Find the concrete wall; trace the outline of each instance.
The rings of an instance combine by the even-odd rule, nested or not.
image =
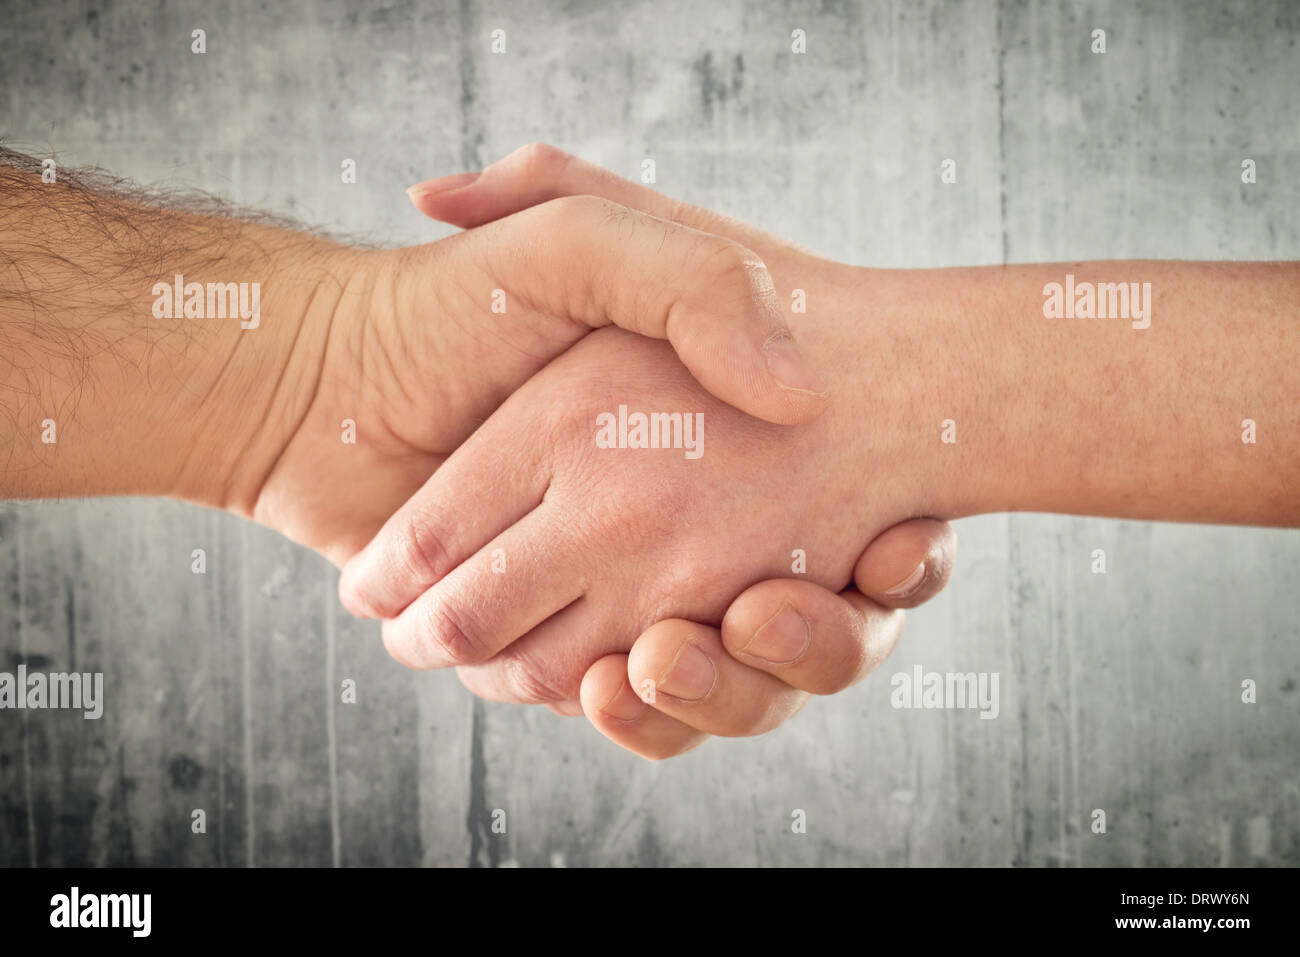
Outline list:
[[[336,573],[324,560],[237,518],[156,500],[0,505],[0,665],[104,672],[109,707],[99,722],[53,712],[0,712],[0,864],[554,864],[1275,865],[1300,863],[1299,695],[1296,691],[1300,534],[1036,516],[993,516],[962,522],[959,569],[947,595],[911,616],[904,642],[880,674],[759,740],[722,741],[658,766],[616,750],[578,718],[472,700],[451,674],[408,674],[384,655],[376,625],[351,621],[335,600]],[[0,15],[0,131],[13,146],[69,164],[96,164],[138,180],[200,189],[387,243],[423,241],[446,233],[410,210],[403,187],[431,175],[476,168],[529,141],[547,140],[632,177],[653,156],[660,187],[854,263],[919,266],[1078,258],[1300,258],[1300,6],[1292,3],[756,3],[667,0],[629,4],[277,2],[273,4],[184,3],[16,3]],[[1001,717],[891,709],[888,676],[918,664],[929,670],[1000,672]],[[358,704],[337,702],[342,678],[358,681]],[[208,835],[190,834],[190,809],[207,810]],[[191,575],[190,551],[207,549],[209,574]],[[488,34],[505,28],[508,54],[490,55]],[[938,182],[943,158],[958,161],[958,184]],[[807,30],[808,54],[789,53],[793,28]],[[191,29],[207,30],[207,54],[190,53]],[[1258,704],[1241,704],[1242,679],[1258,681]],[[339,182],[342,159],[357,160],[357,184]],[[1090,572],[1093,549],[1107,550],[1109,574]],[[1239,182],[1244,157],[1258,162],[1258,183]],[[508,811],[508,834],[489,831],[494,808]],[[1092,809],[1106,810],[1108,834],[1090,833]],[[1089,52],[1093,28],[1107,30],[1106,54]],[[791,834],[792,810],[807,811],[808,834]]]

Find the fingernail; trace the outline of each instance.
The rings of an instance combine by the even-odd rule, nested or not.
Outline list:
[[[468,186],[482,176],[481,172],[466,172],[437,178],[414,185],[405,190],[412,199],[424,196],[430,196],[448,192]]]
[[[905,579],[882,594],[892,598],[899,598],[906,597],[917,589],[923,581],[926,571],[926,565],[924,561]]]
[[[811,626],[808,620],[799,614],[789,602],[783,602],[782,606],[774,616],[757,629],[750,641],[742,648],[742,652],[772,663],[782,664],[794,661],[806,650],[811,639]]]
[[[602,714],[618,720],[629,721],[639,717],[646,708],[646,703],[634,691],[629,684],[625,681],[611,699],[599,709]]]
[[[703,698],[711,691],[716,680],[716,672],[712,660],[691,639],[684,641],[675,658],[664,676],[657,684],[657,691],[685,701],[693,701]]]
[[[763,350],[769,371],[781,387],[791,390],[822,394],[827,390],[825,386],[804,357],[788,332],[779,332],[768,339],[763,346]]]

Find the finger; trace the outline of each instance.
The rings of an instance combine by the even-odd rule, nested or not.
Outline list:
[[[890,654],[902,634],[903,612],[883,608],[852,589],[837,594],[805,580],[773,579],[751,586],[734,601],[723,618],[720,641],[734,661],[812,694],[832,694],[860,681]]]
[[[481,253],[477,259],[486,265],[482,303],[493,301],[491,290],[502,288],[532,310],[596,328],[613,323],[644,336],[668,340],[696,379],[715,396],[761,419],[782,424],[806,422],[824,410],[826,386],[801,352],[780,308],[770,274],[758,254],[731,240],[654,217],[597,197],[573,195],[536,206],[462,236]]]
[[[563,196],[591,195],[601,197],[629,208],[732,239],[766,257],[792,251],[793,245],[744,223],[703,208],[682,203],[550,145],[535,143],[521,148],[478,172],[462,173],[433,179],[410,187],[407,192],[418,209],[431,218],[465,228],[476,227]]]
[[[342,567],[338,592],[345,608],[357,617],[393,619],[418,596],[497,535],[536,508],[543,499],[550,476],[541,466],[542,449],[535,443],[513,442],[502,421],[494,417],[473,434],[387,521],[371,541]]]
[[[933,519],[914,519],[894,526],[877,536],[868,546],[856,563],[854,578],[859,592],[870,597],[879,604],[895,608],[911,608],[921,605],[942,591],[950,579],[957,546],[956,533],[948,523]]]
[[[594,615],[594,604],[581,597],[539,624],[488,660],[472,665],[457,667],[457,675],[468,690],[487,700],[527,704],[557,705],[567,701],[578,702],[583,675],[594,659],[626,649],[626,641],[602,625]]]
[[[616,744],[647,759],[658,760],[678,755],[703,743],[709,736],[651,707],[638,697],[628,680],[627,655],[615,654],[600,659],[587,670],[581,685],[581,704],[583,711],[596,729]]]
[[[407,666],[420,670],[473,664],[488,660],[511,643],[581,597],[586,586],[574,577],[574,569],[582,565],[578,549],[565,535],[553,511],[543,506],[531,512],[450,572],[412,602],[397,617],[383,622],[383,643],[393,657]]]
[[[701,731],[720,736],[746,736],[764,733],[784,722],[802,707],[808,695],[779,679],[740,663],[728,654],[717,629],[681,619],[668,619],[654,624],[633,645],[628,658],[628,678],[633,689],[655,709]]]

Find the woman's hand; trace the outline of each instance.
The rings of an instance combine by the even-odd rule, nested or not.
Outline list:
[[[601,733],[626,749],[650,759],[665,759],[696,747],[712,735],[735,737],[766,733],[799,711],[812,695],[833,694],[860,681],[886,658],[901,636],[905,608],[916,607],[938,594],[948,583],[956,547],[956,535],[947,523],[918,518],[889,528],[867,547],[854,568],[855,585],[838,594],[810,582],[781,578],[764,581],[746,590],[729,606],[720,628],[674,618],[656,623],[637,639],[628,654],[610,654],[590,666],[581,684],[580,709]],[[688,654],[697,668],[714,673],[707,695],[695,699],[675,697],[665,685]]]
[[[885,531],[862,553],[855,568],[855,585],[839,595],[811,583],[778,577],[752,586],[730,605],[720,629],[678,619],[656,623],[638,639],[628,654],[611,654],[592,664],[581,684],[581,701],[547,702],[558,714],[586,714],[596,728],[619,745],[648,758],[667,758],[696,747],[712,734],[730,736],[763,733],[801,709],[809,695],[836,692],[861,679],[890,652],[902,632],[903,608],[919,606],[942,590],[950,575],[957,537],[949,524],[931,519],[914,519]],[[717,232],[758,251],[775,269],[778,279],[814,260],[808,253],[732,219],[675,201],[550,146],[535,143],[490,166],[485,172],[445,177],[410,188],[413,203],[430,217],[470,228],[550,199],[571,195],[596,195],[686,225]],[[656,691],[658,677],[690,637],[716,670],[719,680],[706,699],[688,702]],[[791,655],[774,649],[779,634],[800,648]],[[459,670],[472,683],[472,668]]]
[[[790,574],[793,561],[805,558],[809,580],[837,590],[848,584],[863,547],[886,528],[928,509],[934,490],[927,482],[935,457],[919,455],[916,441],[893,423],[909,420],[904,389],[892,397],[851,387],[846,376],[836,374],[834,400],[824,416],[799,426],[774,426],[743,414],[706,394],[664,345],[617,330],[601,330],[585,338],[512,395],[344,569],[340,590],[348,609],[384,619],[384,642],[398,660],[416,669],[493,663],[461,677],[478,694],[511,700],[562,701],[576,698],[582,674],[599,657],[629,649],[636,634],[665,617],[719,623],[731,598],[762,579]],[[839,363],[861,363],[869,345],[850,346],[853,329],[831,308],[809,340],[824,361],[834,353]],[[638,413],[672,415],[684,427],[665,431],[658,448],[640,448],[611,424]],[[687,440],[686,423],[694,429],[695,445]]]

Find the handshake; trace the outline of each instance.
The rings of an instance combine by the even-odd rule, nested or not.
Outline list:
[[[13,360],[0,367],[15,462],[0,477],[4,497],[155,493],[227,509],[276,529],[341,566],[340,599],[352,614],[380,620],[387,651],[412,669],[453,668],[474,694],[585,715],[609,739],[647,758],[675,756],[711,736],[762,734],[794,715],[812,694],[835,693],[868,675],[899,641],[903,610],[933,597],[949,579],[956,544],[947,519],[1012,510],[1251,524],[1300,525],[1299,329],[1287,312],[1300,297],[1300,273],[1293,264],[1106,262],[897,271],[835,264],[728,218],[677,202],[547,146],[529,146],[479,172],[434,179],[409,190],[422,213],[466,230],[443,241],[397,250],[363,250],[206,207],[179,208],[84,177],[44,185],[17,153],[0,156],[1,335]],[[150,289],[173,276],[252,283],[260,294],[257,323],[150,311]],[[1141,280],[1145,326],[1091,307],[1049,316],[1043,297],[1068,281],[1070,290]]]

